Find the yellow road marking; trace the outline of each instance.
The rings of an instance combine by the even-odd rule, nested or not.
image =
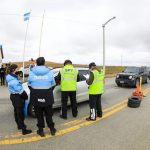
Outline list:
[[[87,122],[87,121],[78,125],[73,126],[66,129],[60,130],[57,132],[55,136],[58,136],[71,132],[81,128],[81,127],[90,125],[103,119],[106,118],[119,111],[128,106],[127,105],[127,104],[122,105],[124,106],[120,106],[120,107],[113,110],[105,114],[104,114],[102,118],[98,119],[95,121],[91,121]],[[10,139],[4,140],[0,140],[0,145],[15,144],[17,144],[24,143],[37,141],[47,139],[53,137],[50,135],[46,135],[46,136],[42,138],[39,136],[28,137],[16,139]]]
[[[111,110],[121,105],[122,104],[126,103],[127,101],[127,99],[126,99],[122,101],[121,102],[114,105],[110,107],[103,110],[103,112],[106,112]],[[79,119],[77,119],[63,124],[65,125],[76,124],[81,122],[85,120],[85,118],[89,117],[87,116],[84,117]]]
[[[82,123],[68,128],[67,129],[63,129],[58,131],[55,136],[58,136],[71,132],[81,128],[81,127],[90,125],[101,120],[110,116],[126,107],[127,107],[127,99],[126,99],[121,102],[116,104],[109,108],[106,108],[104,111],[106,112],[103,116],[102,118],[98,118],[96,121],[92,121],[88,122],[84,120],[85,122]],[[23,143],[32,142],[41,140],[46,139],[53,137],[54,136],[48,135],[47,135],[43,138],[42,138],[39,136],[33,136],[15,139],[10,139],[0,140],[0,145],[14,144],[18,144]],[[149,93],[150,93],[150,88],[148,88],[143,91],[145,95]],[[83,120],[83,118],[79,119],[78,119],[77,123],[79,120]],[[18,134],[19,133],[15,134],[18,135]],[[109,110],[111,110],[110,112]],[[74,121],[76,121],[75,119]],[[121,105],[122,104],[124,105]],[[117,107],[118,106],[120,107]],[[108,110],[109,112],[108,111],[107,113]]]

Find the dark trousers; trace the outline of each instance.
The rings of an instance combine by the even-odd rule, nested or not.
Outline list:
[[[76,91],[63,91],[62,90],[61,95],[62,111],[61,109],[62,112],[61,113],[62,117],[67,117],[67,107],[68,97],[70,97],[72,111],[72,115],[75,117],[76,117],[78,113],[77,108],[76,93]]]
[[[44,107],[39,106],[35,106],[35,112],[37,119],[37,125],[39,129],[43,129],[45,127],[44,114],[45,114],[47,125],[50,129],[53,129],[54,127],[54,123],[52,118],[53,114],[53,112],[52,105]]]
[[[0,78],[1,76],[1,85],[5,85],[5,75],[1,75]]]
[[[96,120],[96,118],[97,116],[102,117],[102,113],[101,98],[101,94],[93,95],[90,94],[89,97],[90,113],[90,119],[95,120]]]
[[[14,107],[14,116],[16,123],[18,127],[18,128],[22,129],[26,129],[26,125],[24,123],[25,116],[24,115],[24,107]]]

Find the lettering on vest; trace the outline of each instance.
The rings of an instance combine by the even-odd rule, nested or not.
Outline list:
[[[48,76],[34,76],[34,79],[38,80],[37,79],[43,80],[47,80],[48,78]]]
[[[45,99],[38,99],[38,103],[39,102],[45,103]]]
[[[65,69],[65,72],[73,72],[73,69]]]

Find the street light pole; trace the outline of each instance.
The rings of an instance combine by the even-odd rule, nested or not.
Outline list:
[[[105,65],[106,67],[105,62],[105,28],[106,24],[107,24],[112,20],[116,18],[115,16],[113,17],[107,21],[107,22],[102,25],[103,31],[103,69],[105,75]]]

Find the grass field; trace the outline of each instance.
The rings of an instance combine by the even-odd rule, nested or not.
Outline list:
[[[124,66],[106,66],[106,75],[109,77],[113,76],[118,73],[123,71],[126,67]],[[63,64],[59,63],[51,62],[46,62],[46,66],[56,68],[63,67]],[[82,64],[76,64],[73,66],[80,67],[88,67],[88,65],[84,64],[86,65]],[[18,65],[20,68],[22,66],[22,62],[12,62]],[[29,62],[25,62],[25,65],[29,64]]]

